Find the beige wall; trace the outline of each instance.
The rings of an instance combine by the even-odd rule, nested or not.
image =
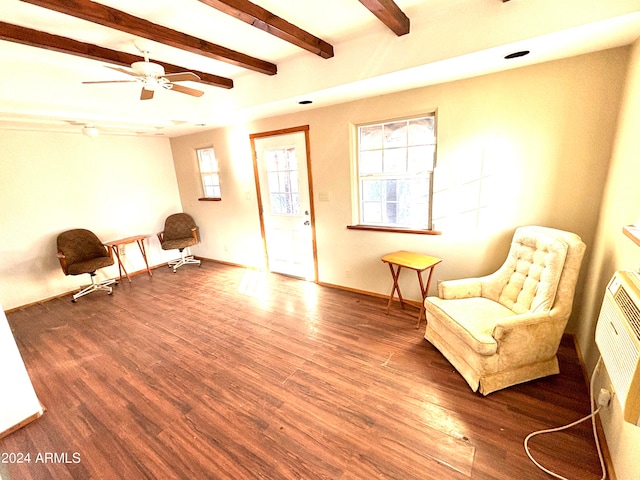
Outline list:
[[[251,153],[247,130],[240,127],[236,129],[219,129],[199,134],[171,139],[171,146],[174,158],[181,200],[185,212],[191,214],[199,226],[201,244],[192,248],[192,253],[205,257],[244,265],[257,266],[262,264],[263,246],[260,231]],[[220,181],[222,198],[222,202],[197,201],[203,194],[198,171],[198,163],[195,149],[213,145],[216,157],[221,165]]]
[[[584,308],[580,317],[578,337],[590,372],[594,369],[599,353],[593,340],[596,322],[607,282],[616,270],[640,270],[640,248],[622,234],[622,227],[639,221],[640,213],[640,134],[640,39],[632,50],[625,91],[610,169],[600,212],[600,220],[596,233],[591,264],[585,290],[588,294],[583,297]],[[619,480],[640,478],[640,465],[637,460],[640,455],[640,428],[623,421],[619,403],[615,399],[609,408],[603,409],[600,416],[606,433],[607,441],[613,459],[616,475]],[[596,376],[596,392],[601,387],[610,388],[605,369],[601,369]]]
[[[445,261],[435,269],[436,280],[487,273],[502,262],[515,226],[534,223],[576,231],[592,247],[601,195],[604,188],[629,50],[621,48],[515,70],[323,108],[299,108],[301,112],[171,140],[181,197],[186,212],[191,210],[204,231],[203,242],[197,253],[210,258],[253,266],[263,255],[257,213],[255,189],[248,134],[308,124],[310,128],[311,155],[320,282],[386,295],[391,288],[389,271],[379,257],[394,250],[407,249],[439,256]],[[442,236],[431,236],[347,230],[352,221],[350,157],[352,124],[416,114],[433,110],[438,110],[438,188],[442,190],[438,213]],[[197,202],[200,194],[194,148],[213,144],[222,167],[222,202]],[[471,214],[461,213],[468,206],[458,201],[468,189],[458,181],[483,168],[483,207]],[[416,277],[406,272],[401,277],[401,287],[408,298],[419,299]],[[319,201],[319,193],[327,193],[330,201]]]
[[[88,282],[89,276],[65,277],[56,258],[56,238],[59,232],[72,228],[89,228],[104,241],[140,233],[154,233],[161,230],[165,216],[181,209],[174,168],[168,139],[155,138],[99,136],[91,139],[78,134],[30,132],[0,130],[0,302],[4,309],[14,308],[70,291]],[[126,246],[125,266],[129,271],[141,270],[144,265],[135,245]],[[160,251],[155,237],[148,240],[150,261],[155,264],[165,262],[165,252]],[[118,276],[117,266],[99,272],[99,278]]]
[[[386,295],[391,285],[389,273],[378,257],[399,248],[419,251],[443,257],[443,263],[436,268],[436,280],[488,273],[502,262],[515,226],[534,223],[571,230],[582,236],[588,246],[569,331],[576,334],[590,372],[598,355],[592,335],[606,282],[616,269],[637,269],[640,264],[640,249],[621,234],[621,227],[640,218],[640,191],[636,186],[639,177],[640,127],[640,41],[633,49],[629,65],[631,48],[620,48],[466,80],[438,85],[320,109],[302,109],[299,113],[171,140],[181,197],[186,210],[192,210],[207,234],[199,253],[207,257],[241,264],[258,265],[262,252],[248,134],[309,124],[320,281]],[[350,167],[350,124],[387,119],[433,110],[438,110],[438,223],[444,234],[438,237],[346,230],[352,219]],[[618,479],[640,477],[636,460],[640,446],[640,428],[623,422],[616,402],[601,414]],[[223,202],[197,202],[200,192],[194,148],[213,144],[221,163]],[[419,298],[415,277],[404,272],[401,282],[402,291],[410,298]],[[476,177],[482,177],[482,193],[475,212],[463,213],[470,206],[463,192],[478,193]],[[607,386],[606,374],[599,374],[596,384]],[[319,200],[319,193],[329,194],[329,202]]]
[[[6,310],[75,289],[80,279],[63,276],[55,257],[55,236],[66,228],[87,227],[105,239],[137,233],[156,233],[169,213],[182,210],[193,214],[200,226],[203,243],[193,249],[197,255],[245,265],[259,265],[263,255],[248,134],[309,124],[320,281],[386,295],[391,286],[389,273],[378,257],[399,248],[439,255],[445,261],[436,268],[436,280],[487,273],[502,262],[514,227],[533,222],[576,231],[588,245],[574,317],[568,329],[576,334],[590,369],[598,356],[593,340],[595,320],[606,282],[616,269],[636,269],[640,263],[640,250],[619,232],[622,226],[640,218],[640,192],[637,188],[640,117],[640,45],[632,50],[624,100],[620,109],[630,50],[621,48],[470,79],[319,109],[300,108],[299,113],[173,139],[120,137],[85,138],[79,135],[29,132],[0,131],[0,303]],[[438,109],[439,132],[438,185],[440,200],[437,211],[443,234],[438,237],[346,230],[352,219],[350,176],[351,124],[399,117]],[[616,404],[602,416],[619,479],[637,477],[638,428],[622,423]],[[213,145],[222,167],[222,202],[198,202],[201,195],[194,148]],[[408,298],[419,298],[415,277],[404,273],[400,284]],[[154,238],[149,239],[151,264],[159,264],[172,255],[160,250]],[[482,192],[482,201],[469,214],[469,201],[461,202],[467,191]],[[136,251],[132,250],[125,260],[132,271],[143,267]],[[117,269],[111,267],[102,276],[115,276]],[[319,193],[329,194],[329,201],[319,201]],[[473,190],[482,176],[481,190]]]

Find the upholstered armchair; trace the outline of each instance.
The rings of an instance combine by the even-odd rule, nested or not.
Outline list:
[[[464,378],[472,389],[486,395],[499,389],[545,376],[559,373],[557,350],[572,309],[574,292],[586,246],[577,234],[545,227],[527,226],[516,229],[506,261],[496,272],[483,277],[444,281],[438,285],[438,297],[427,297],[425,304],[427,323],[425,338],[439,350]]]
[[[105,290],[112,295],[112,285],[118,282],[112,278],[99,282],[95,282],[96,270],[115,264],[110,249],[104,246],[97,236],[91,231],[84,229],[73,229],[60,233],[57,238],[57,257],[65,275],[73,275],[90,274],[91,284],[72,296],[72,302],[85,295],[98,290]]]
[[[185,248],[195,245],[199,243],[198,232],[198,228],[194,220],[189,214],[183,213],[175,213],[166,218],[163,231],[157,234],[158,239],[163,250],[170,250],[177,249],[180,253],[180,258],[168,262],[168,266],[172,268],[174,273],[180,267],[186,264],[195,264],[200,265],[201,261],[193,256],[185,254]]]

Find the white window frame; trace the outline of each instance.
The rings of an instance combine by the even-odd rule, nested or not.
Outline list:
[[[221,192],[219,170],[219,163],[215,155],[215,152],[212,146],[200,148],[196,148],[196,153],[200,175],[203,195],[202,199],[208,200],[210,199],[217,200],[221,200]],[[208,159],[205,155],[210,156]]]
[[[352,168],[353,215],[355,224],[349,228],[377,229],[398,231],[429,232],[433,231],[433,197],[434,173],[437,155],[437,112],[435,110],[427,113],[388,120],[371,122],[353,125],[354,145]],[[405,173],[384,173],[384,158],[385,154],[384,137],[380,148],[382,160],[382,171],[375,173],[363,173],[360,168],[362,152],[368,152],[361,144],[361,130],[368,127],[382,127],[396,123],[416,121],[428,118],[433,118],[433,137],[428,143],[418,145],[412,144],[408,141],[403,147],[394,146],[396,153],[403,148],[407,149],[405,161],[409,162],[409,146],[423,146],[428,155],[425,159],[426,164],[420,172],[414,173],[407,162]],[[425,188],[428,204],[426,208],[424,222],[420,214],[420,221],[412,220],[405,222],[391,222],[385,217],[389,214],[386,210],[393,201],[385,199],[380,200],[380,210],[385,210],[381,215],[381,221],[375,221],[365,218],[365,202],[363,198],[363,185],[368,180],[390,180],[397,180],[411,184],[413,180],[419,179],[426,183]]]

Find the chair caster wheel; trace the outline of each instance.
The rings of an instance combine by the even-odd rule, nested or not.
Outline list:
[[[72,303],[76,303],[77,300],[76,299],[72,299],[71,301]]]

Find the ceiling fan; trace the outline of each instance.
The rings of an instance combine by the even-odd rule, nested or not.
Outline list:
[[[189,81],[199,81],[200,77],[191,72],[186,72],[166,74],[163,66],[149,60],[149,50],[140,50],[144,57],[144,61],[135,62],[131,64],[131,70],[119,67],[106,66],[109,68],[126,74],[135,77],[135,79],[129,80],[86,81],[82,84],[122,83],[128,83],[137,82],[142,84],[142,89],[140,99],[145,100],[152,99],[156,91],[162,88],[167,90],[174,91],[197,97],[202,96],[205,92],[178,84],[174,82]]]

